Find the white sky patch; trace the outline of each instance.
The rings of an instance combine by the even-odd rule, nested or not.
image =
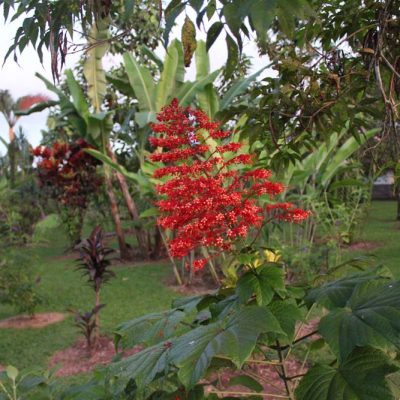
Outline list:
[[[37,71],[52,82],[49,53],[43,47],[43,65],[40,64],[39,58],[35,50],[30,45],[18,58],[18,65],[14,61],[11,54],[4,66],[0,70],[0,90],[8,89],[15,100],[22,96],[30,94],[45,94],[54,98],[53,94],[47,90],[43,82],[34,75]],[[30,143],[34,146],[40,142],[41,136],[41,130],[46,128],[47,110],[20,118],[15,129],[22,127]],[[1,15],[0,20],[0,66],[12,42],[16,31],[23,21],[23,17],[5,24],[2,14],[2,9],[0,8]],[[227,58],[227,53],[224,35],[222,33],[210,50],[210,67],[212,72],[223,66]],[[247,41],[244,45],[244,52],[252,58],[251,73],[258,70],[269,63],[268,57],[259,57],[255,41]],[[8,128],[4,117],[0,114],[0,136],[8,141]],[[79,61],[80,54],[68,54],[65,68],[71,68]],[[180,37],[180,31],[183,24],[184,15],[181,15],[171,35],[171,39]],[[195,80],[195,64],[193,59],[192,65],[186,71],[186,79]],[[105,59],[105,68],[109,67],[119,61],[110,56]],[[161,45],[156,51],[158,56],[163,59],[166,51]],[[201,32],[197,31],[197,39],[206,40],[206,33],[203,28]],[[261,76],[271,75],[273,71],[267,69]],[[195,13],[188,12],[191,19],[195,21]],[[4,147],[0,146],[0,154],[4,152]],[[207,30],[213,21],[205,25]]]

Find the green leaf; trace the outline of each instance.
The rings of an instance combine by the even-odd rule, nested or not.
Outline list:
[[[174,344],[171,351],[171,361],[179,368],[178,376],[182,383],[187,387],[192,387],[204,376],[213,357],[220,355],[230,358],[239,369],[245,360],[249,357],[254,349],[257,339],[261,333],[279,329],[278,325],[274,317],[265,308],[254,306],[244,307],[232,315],[223,320],[215,322],[205,326],[201,326],[181,336]]]
[[[209,56],[206,49],[206,45],[204,41],[200,40],[197,43],[197,47],[195,52],[196,72],[196,80],[200,80],[207,76],[210,72],[210,63]]]
[[[210,83],[206,85],[205,84],[204,88],[197,93],[197,98],[199,102],[201,108],[212,120],[219,109],[219,97],[212,83]],[[196,79],[199,81],[203,79],[209,75],[210,65],[209,56],[207,52],[205,42],[203,41],[198,41],[197,48],[195,53],[196,67]]]
[[[366,132],[361,136],[360,141],[357,141],[355,137],[351,137],[344,142],[336,152],[334,156],[330,157],[325,169],[321,175],[321,185],[326,186],[335,175],[341,167],[343,167],[352,154],[358,150],[367,140],[371,138],[377,133],[378,129],[373,129]]]
[[[267,32],[276,14],[277,0],[255,0],[252,5],[250,9],[250,15],[252,24],[257,34],[257,39],[264,42],[267,36]]]
[[[281,327],[287,338],[290,342],[294,339],[296,324],[303,319],[303,315],[299,307],[295,303],[291,303],[287,301],[275,301],[269,304],[268,308],[278,321]]]
[[[189,3],[197,13],[199,12],[203,4],[203,0],[189,0]]]
[[[59,103],[58,101],[50,100],[49,101],[38,103],[28,109],[24,110],[17,110],[13,113],[18,116],[24,116],[29,115],[33,113],[40,112],[48,108],[58,105]]]
[[[224,26],[223,22],[217,21],[210,27],[207,33],[206,46],[206,50],[209,51],[209,50],[212,46],[220,34]]]
[[[176,82],[177,71],[179,71],[178,67],[180,59],[178,48],[177,45],[181,46],[180,41],[174,40],[168,48],[166,57],[164,63],[164,68],[161,74],[160,79],[157,85],[156,90],[155,109],[157,112],[161,110],[161,108],[167,105],[169,99],[174,93]]]
[[[18,369],[13,366],[9,365],[6,369],[6,373],[9,379],[13,380],[14,381],[16,380],[19,374],[19,373]]]
[[[124,17],[125,19],[129,19],[134,10],[134,5],[135,1],[133,0],[124,0]]]
[[[239,58],[239,51],[238,47],[236,43],[228,33],[226,36],[226,41],[228,52],[228,57],[224,72],[225,79],[227,79],[231,77],[238,64]]]
[[[203,90],[199,92],[197,96],[201,109],[207,114],[210,119],[214,119],[215,115],[219,110],[219,101],[220,99],[215,88],[214,88],[213,84],[207,84]]]
[[[393,345],[400,350],[400,282],[395,282],[383,285],[382,282],[377,282],[371,280],[357,285],[344,307],[332,311],[320,320],[319,331],[331,348],[341,359],[345,359],[353,350],[356,347],[371,346],[379,348],[386,348],[391,345]]]
[[[317,365],[310,369],[301,381],[295,393],[298,400],[396,400],[392,392],[385,377],[390,373],[398,370],[398,367],[391,362],[384,353],[374,349],[364,348],[357,349],[337,368],[326,365]]]
[[[240,28],[242,24],[243,16],[240,11],[241,11],[241,9],[237,4],[233,3],[226,3],[223,7],[222,11],[225,18],[227,24],[229,28],[236,37],[239,33]],[[246,0],[241,0],[242,2],[247,3],[249,2]]]
[[[205,88],[205,86],[211,83],[216,79],[220,72],[221,71],[217,70],[208,75],[201,79],[194,82],[186,82],[179,91],[176,96],[181,106],[191,105],[190,104],[193,100],[198,92]]]
[[[165,24],[164,31],[163,35],[164,47],[167,47],[169,42],[169,35],[177,17],[180,15],[185,8],[185,3],[182,3],[182,0],[172,0],[168,5],[166,9],[164,14],[165,18]]]
[[[109,49],[109,44],[107,40],[109,37],[109,19],[102,19],[96,21],[90,32],[89,39],[89,45],[91,46],[87,52],[87,56],[83,66],[83,72],[88,85],[88,95],[93,106],[97,113],[101,110],[101,106],[107,90],[106,83],[106,75],[102,63],[102,59]]]
[[[148,314],[146,315],[124,323],[118,326],[115,332],[116,338],[115,342],[117,344],[122,340],[124,348],[130,348],[138,344],[144,344],[151,345],[161,341],[164,341],[172,336],[181,321],[186,317],[186,313],[177,309],[173,309],[165,312]]]
[[[136,122],[139,126],[141,128],[148,126],[151,123],[156,121],[156,112],[152,111],[148,112],[149,111],[142,111],[140,112],[136,112],[134,117]]]
[[[236,292],[240,299],[244,302],[248,301],[251,296],[255,293],[257,304],[262,305],[266,305],[270,303],[275,293],[280,294],[285,293],[284,274],[283,269],[276,266],[268,265],[266,266],[251,270],[243,275],[238,282]]]
[[[145,111],[156,112],[153,98],[155,90],[155,88],[152,77],[149,71],[144,67],[140,66],[130,53],[125,53],[123,57],[128,78],[131,86],[139,103],[139,110]]]
[[[137,181],[137,174],[132,172],[127,171],[123,166],[115,162],[107,155],[95,149],[88,149],[88,148],[84,150],[84,151],[101,161],[106,164],[110,166],[118,172],[119,172],[126,177],[134,181]]]
[[[79,84],[76,80],[73,74],[72,70],[66,70],[65,72],[68,88],[71,94],[73,103],[77,112],[87,121],[89,113],[89,107],[87,103],[82,89]]]
[[[377,276],[375,271],[371,272],[368,272],[352,275],[326,284],[318,288],[313,289],[306,295],[305,300],[309,307],[312,303],[317,303],[329,309],[345,307],[354,290],[357,285],[374,279],[382,282],[387,281],[387,276]]]
[[[165,341],[148,348],[136,354],[116,363],[110,365],[110,373],[120,379],[129,380],[134,379],[139,388],[144,388],[155,379],[158,374],[164,374],[168,372],[170,363],[170,351],[174,344],[174,341]]]
[[[255,79],[259,76],[261,72],[270,67],[273,63],[267,65],[248,77],[237,81],[233,84],[231,88],[229,89],[221,100],[220,105],[220,110],[223,110],[229,106],[235,98],[244,92]]]
[[[129,82],[128,78],[126,77],[128,76],[124,77],[117,76],[113,74],[106,74],[106,80],[111,84],[119,91],[123,94],[129,97],[135,97],[135,93]]]
[[[151,207],[144,211],[140,214],[140,218],[146,218],[150,217],[159,216],[160,214],[160,212],[158,208],[156,207]]]
[[[161,59],[148,47],[144,45],[142,45],[141,48],[141,52],[145,55],[156,64],[159,69],[160,72],[164,71],[163,70],[163,63]]]
[[[185,74],[184,55],[184,51],[182,43],[178,40],[174,40],[172,43],[175,47],[177,51],[178,55],[178,61],[175,76],[175,85],[177,89],[185,82]],[[164,68],[165,67],[163,67],[162,72]]]

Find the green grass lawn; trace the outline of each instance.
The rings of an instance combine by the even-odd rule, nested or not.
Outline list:
[[[107,304],[101,313],[103,333],[111,336],[113,330],[118,324],[143,314],[168,308],[172,299],[178,296],[163,284],[163,280],[172,273],[168,264],[153,263],[151,264],[133,264],[118,265],[114,267],[117,277],[104,287],[101,301]],[[40,290],[46,296],[46,303],[39,307],[38,312],[49,311],[65,312],[69,309],[89,310],[93,306],[94,293],[75,269],[76,262],[63,254],[64,239],[56,235],[49,243],[27,247],[21,250],[28,254],[37,269],[37,274],[41,276]],[[0,364],[4,365],[13,364],[19,368],[32,367],[47,368],[48,358],[58,350],[71,346],[79,335],[74,325],[72,316],[68,315],[64,321],[41,329],[27,329],[23,330],[5,329],[0,330]],[[364,254],[376,255],[378,261],[388,266],[399,279],[400,277],[400,266],[398,260],[400,256],[400,224],[396,220],[396,202],[374,202],[369,211],[365,222],[360,228],[358,240],[375,243],[376,247],[370,250],[345,252],[343,258]],[[0,304],[0,319],[14,315],[14,309]]]
[[[178,295],[166,287],[162,282],[171,272],[169,265],[162,263],[130,264],[116,265],[113,269],[117,276],[105,286],[101,294],[101,301],[107,305],[101,312],[102,333],[112,336],[114,328],[120,323],[149,312],[157,311],[168,308],[172,299]],[[50,311],[67,312],[68,309],[90,310],[94,304],[94,292],[86,283],[80,272],[75,270],[76,262],[73,258],[63,255],[63,241],[55,238],[54,242],[44,245],[37,245],[20,250],[26,252],[36,267],[36,272],[41,277],[40,291],[45,297],[45,303],[38,308],[37,312]],[[72,345],[79,335],[75,326],[72,315],[68,314],[67,318],[62,322],[39,329],[0,329],[0,364],[5,365],[12,364],[19,368],[34,367],[46,368],[50,356],[56,351]],[[9,317],[15,313],[11,307],[0,305],[0,319]]]
[[[377,246],[369,250],[357,252],[359,254],[370,254],[376,256],[378,262],[382,263],[391,269],[396,278],[400,280],[400,221],[396,221],[397,210],[397,206],[396,202],[390,201],[375,201],[369,210],[364,224],[360,227],[357,240],[370,242]]]

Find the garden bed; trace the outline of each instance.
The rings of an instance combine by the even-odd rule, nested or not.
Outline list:
[[[65,318],[65,314],[57,312],[49,312],[45,313],[38,313],[32,316],[26,315],[19,315],[8,318],[0,321],[0,329],[6,328],[13,329],[28,329],[32,328],[36,329],[45,327],[49,325],[57,323],[63,321]]]
[[[116,353],[113,340],[105,336],[101,336],[98,340],[97,344],[93,348],[89,356],[86,345],[86,341],[82,338],[78,339],[73,346],[56,352],[51,358],[49,362],[49,367],[51,368],[59,366],[55,376],[61,377],[90,372],[97,366],[107,364],[111,362]],[[137,346],[123,353],[123,357],[127,357],[140,351],[143,347]]]

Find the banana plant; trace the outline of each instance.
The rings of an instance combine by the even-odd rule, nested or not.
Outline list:
[[[221,71],[220,69],[210,72],[210,62],[204,41],[198,41],[195,54],[196,64],[196,78],[193,82],[185,80],[185,74],[184,59],[182,43],[178,40],[174,40],[167,49],[167,53],[163,62],[148,48],[142,49],[146,56],[153,60],[159,69],[159,79],[154,79],[148,69],[140,64],[130,52],[123,55],[125,70],[125,76],[121,78],[111,74],[107,75],[108,82],[116,86],[125,96],[137,98],[137,110],[134,116],[135,121],[138,127],[139,149],[144,148],[149,132],[149,123],[155,122],[157,113],[174,98],[177,98],[182,106],[197,104],[213,119],[218,112],[228,108],[237,97],[245,92],[251,83],[255,81],[260,74],[267,66],[263,67],[255,73],[234,83],[225,95],[221,98],[218,94],[214,83]]]
[[[327,190],[335,178],[348,167],[349,160],[360,148],[365,142],[376,134],[376,128],[366,132],[358,140],[353,136],[347,139],[340,145],[341,142],[346,134],[347,130],[343,129],[340,133],[335,132],[330,136],[328,140],[320,144],[318,148],[304,158],[290,165],[286,170],[282,180],[289,187],[297,187],[301,192],[307,188],[307,184],[312,184],[316,188],[323,192]],[[301,154],[306,154],[309,152],[305,151]]]

